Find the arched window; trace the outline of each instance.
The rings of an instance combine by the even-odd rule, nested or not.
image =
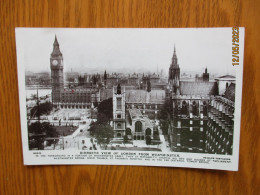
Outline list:
[[[121,129],[122,126],[121,123],[117,123],[117,129]]]
[[[206,116],[207,116],[208,112],[207,104],[204,100],[203,105],[203,115]]]
[[[122,104],[122,98],[117,98],[117,102],[116,100],[117,104],[116,110],[117,108],[117,110],[121,110]]]
[[[142,132],[142,123],[139,121],[138,120],[135,124],[135,132]]]
[[[151,133],[151,129],[149,128],[147,128],[145,132],[145,135],[148,136],[149,135],[150,137]]]
[[[193,115],[196,116],[197,114],[197,106],[195,101],[193,101],[192,110]]]
[[[117,133],[117,137],[120,138],[121,138],[121,133]]]
[[[187,115],[187,105],[186,101],[183,101],[182,104],[181,114],[183,115]]]

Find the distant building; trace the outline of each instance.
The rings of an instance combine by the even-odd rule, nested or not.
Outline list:
[[[107,87],[112,89],[112,87],[118,84],[118,79],[119,81],[118,75],[114,73],[112,73],[112,74],[107,76],[106,85]]]
[[[221,96],[225,94],[226,89],[231,85],[229,84],[235,83],[235,77],[231,75],[226,75],[216,78],[215,79],[217,82],[218,83],[219,95],[221,95]]]
[[[50,74],[47,72],[43,72],[39,73],[26,73],[25,76],[25,82],[27,87],[32,87],[36,86],[40,88],[46,87],[50,87],[51,83],[51,81]]]
[[[207,72],[207,68],[205,68],[205,72],[203,73],[201,77],[197,74],[195,76],[195,81],[199,81],[200,83],[200,81],[207,82],[209,81],[209,73]]]
[[[146,89],[147,87],[148,82],[150,82],[151,86],[151,89],[158,90],[165,90],[166,88],[167,82],[162,81],[159,75],[156,75],[155,73],[151,75],[146,75],[146,77],[143,73],[142,79],[140,83],[140,88],[142,89]]]
[[[203,72],[203,77],[202,75],[203,78],[204,83],[205,82],[209,81],[209,72],[208,74],[207,69],[206,67],[204,74]]]
[[[138,74],[134,73],[135,74],[130,75],[128,79],[128,85],[135,86],[139,86],[139,81]]]

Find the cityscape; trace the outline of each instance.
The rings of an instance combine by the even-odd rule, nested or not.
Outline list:
[[[55,35],[52,49],[50,56],[49,72],[41,72],[35,73],[28,70],[25,75],[26,89],[26,98],[29,150],[118,150],[202,153],[232,155],[233,147],[234,119],[235,92],[236,78],[231,74],[220,75],[212,72],[206,65],[203,72],[183,71],[178,61],[177,47],[173,47],[172,56],[169,56],[168,72],[158,68],[152,72],[147,66],[147,71],[135,72],[110,71],[108,67],[102,71],[94,73],[78,72],[71,69],[65,72],[64,57],[57,36]]]

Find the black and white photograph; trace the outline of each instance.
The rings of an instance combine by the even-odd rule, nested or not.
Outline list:
[[[244,39],[244,28],[236,28],[190,28],[168,29],[93,29],[53,28],[16,28],[17,63],[19,78],[19,91],[24,160],[24,164],[112,164],[189,167],[231,170],[237,170],[238,164],[241,106]],[[232,38],[236,29],[239,33],[239,42],[234,53]]]

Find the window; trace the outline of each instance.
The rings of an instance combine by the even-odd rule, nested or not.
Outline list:
[[[187,105],[186,101],[183,101],[182,104],[181,114],[184,115],[186,115],[188,111],[187,109]]]
[[[121,129],[122,126],[121,123],[117,123],[117,127],[116,125],[117,129]]]
[[[139,121],[138,120],[135,124],[135,132],[142,132],[142,123]]]
[[[149,128],[147,128],[145,132],[145,135],[148,136],[149,135],[150,137],[151,133],[151,129]]]
[[[120,119],[121,119],[121,114],[117,114],[117,118]]]
[[[203,115],[206,116],[207,116],[208,112],[207,104],[204,100],[203,105]]]
[[[195,101],[193,101],[192,110],[192,114],[195,116],[197,116],[197,110],[198,112],[197,108],[197,105]]]
[[[122,106],[122,98],[117,98],[117,110],[121,110]]]
[[[190,119],[190,125],[194,124],[193,123],[192,119],[191,121]]]
[[[193,127],[190,127],[190,131],[193,131]]]

